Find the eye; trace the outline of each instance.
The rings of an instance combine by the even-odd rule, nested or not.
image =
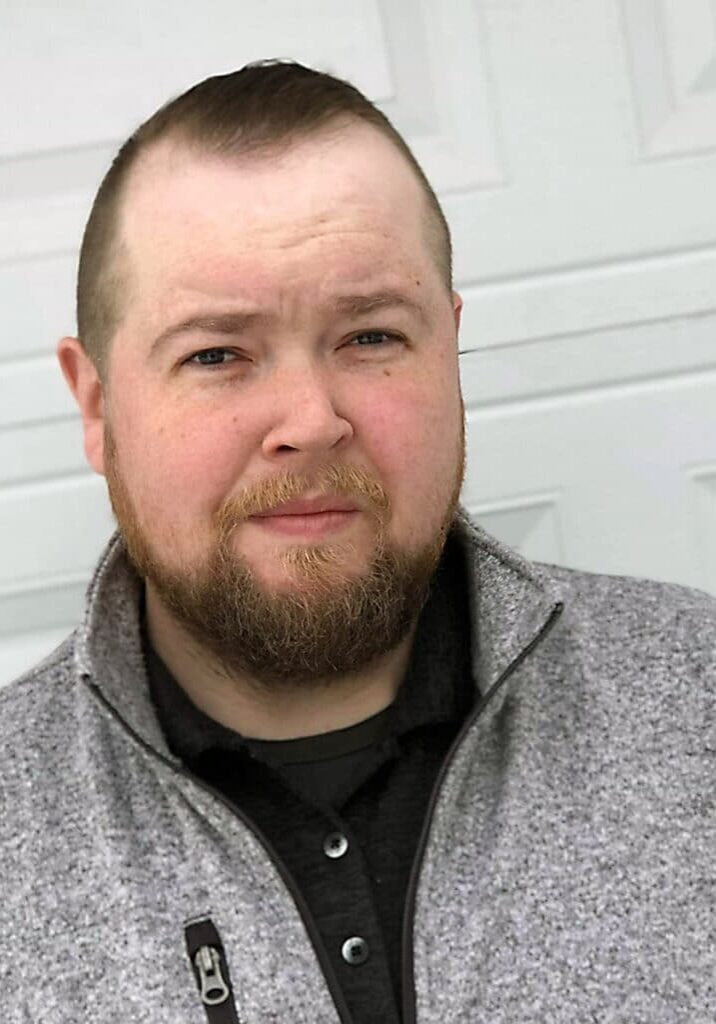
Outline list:
[[[220,347],[213,347],[196,352],[183,362],[184,364],[200,368],[224,368],[237,360],[239,354],[228,348]],[[228,362],[222,358],[225,354],[234,357]],[[203,359],[200,357],[207,357]]]
[[[381,330],[367,330],[357,334],[349,341],[349,345],[355,344],[356,347],[386,347],[387,344],[398,342],[402,339],[399,336],[390,332]]]

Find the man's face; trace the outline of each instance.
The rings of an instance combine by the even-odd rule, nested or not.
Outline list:
[[[143,158],[130,180],[120,226],[129,271],[122,324],[112,342],[103,454],[95,467],[106,475],[112,503],[131,558],[165,608],[228,671],[245,671],[264,684],[319,680],[357,669],[399,643],[419,610],[454,513],[464,473],[464,411],[460,393],[456,336],[460,299],[446,292],[425,236],[425,200],[400,152],[372,127],[354,123],[337,135],[323,133],[275,156],[229,159],[201,156],[175,144],[161,143]],[[289,500],[341,496],[353,512],[281,520],[258,516]]]

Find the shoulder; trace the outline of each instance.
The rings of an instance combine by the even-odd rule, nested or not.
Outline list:
[[[67,715],[71,705],[75,678],[74,655],[76,630],[53,651],[41,661],[15,680],[0,688],[0,762],[6,762],[10,757],[16,763],[19,756],[29,751],[39,743],[46,743],[55,735],[67,735]]]
[[[535,567],[563,590],[567,599],[578,613],[591,616],[597,615],[608,621],[618,620],[625,629],[634,625],[671,623],[675,625],[689,621],[698,623],[707,629],[716,629],[716,596],[689,586],[640,577],[602,574],[540,562],[533,562]]]
[[[533,563],[559,585],[564,595],[565,603],[561,632],[565,642],[576,641],[586,664],[601,681],[611,678],[615,686],[632,685],[654,695],[661,687],[673,694],[689,695],[689,700],[716,698],[716,597],[697,588],[645,578],[592,573],[543,563]]]

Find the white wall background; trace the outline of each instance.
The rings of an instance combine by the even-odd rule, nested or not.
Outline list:
[[[114,527],[103,478],[93,475],[84,461],[79,418],[53,353],[59,336],[74,332],[73,291],[79,240],[98,182],[123,139],[161,103],[200,79],[266,56],[292,57],[351,79],[384,109],[412,145],[444,203],[455,239],[457,284],[466,301],[460,356],[469,427],[469,470],[462,499],[487,529],[531,558],[598,572],[653,577],[716,592],[716,7],[713,0],[262,0],[205,0],[202,5],[153,0],[2,1],[0,8],[0,639],[0,682],[6,682],[54,647],[77,624],[90,571]]]

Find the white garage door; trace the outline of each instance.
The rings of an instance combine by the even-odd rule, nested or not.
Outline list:
[[[79,419],[54,357],[56,340],[74,331],[73,292],[79,238],[99,179],[122,139],[163,101],[201,78],[265,57],[291,57],[349,78],[380,104],[408,139],[442,197],[455,237],[457,284],[467,302],[461,338],[462,375],[469,422],[469,466],[463,499],[487,529],[532,558],[600,572],[654,577],[716,592],[716,25],[712,0],[353,0],[207,1],[200,5],[171,5],[155,0],[50,5],[29,0],[4,0],[0,12],[0,88],[3,101],[0,141],[0,682],[6,682],[53,647],[77,622],[90,570],[114,526],[102,478],[92,474],[84,460]]]

